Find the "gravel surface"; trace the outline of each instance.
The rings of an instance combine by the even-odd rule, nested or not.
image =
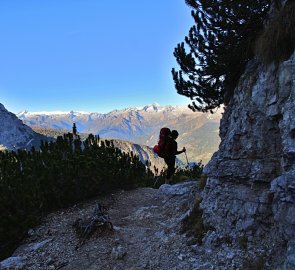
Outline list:
[[[196,198],[199,194],[197,183],[193,181],[175,185],[162,185],[160,189],[144,188],[128,191],[121,191],[104,198],[99,198],[50,214],[39,227],[29,230],[29,236],[10,258],[1,262],[2,269],[28,269],[32,270],[47,269],[80,270],[90,269],[120,270],[150,269],[169,270],[242,269],[242,260],[243,254],[229,245],[221,244],[217,247],[211,244],[210,236],[214,238],[211,233],[201,246],[184,235],[180,233],[182,221],[191,211]],[[74,222],[79,218],[86,219],[91,217],[97,203],[103,204],[107,211],[114,228],[112,232],[108,231],[93,235],[81,245],[80,240],[73,227]]]

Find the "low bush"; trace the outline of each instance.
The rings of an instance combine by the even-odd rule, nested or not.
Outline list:
[[[69,133],[57,138],[56,142],[46,142],[41,144],[40,150],[36,151],[33,147],[30,151],[20,150],[16,152],[0,152],[0,259],[10,255],[10,253],[19,241],[25,237],[29,228],[37,224],[43,216],[54,210],[69,206],[100,194],[106,194],[117,189],[128,189],[152,183],[153,173],[133,154],[126,154],[114,147],[111,141],[100,141],[98,136],[90,135],[83,143],[78,136]]]

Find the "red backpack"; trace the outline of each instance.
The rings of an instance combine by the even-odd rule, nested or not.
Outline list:
[[[163,128],[161,128],[159,138],[158,144],[153,147],[153,151],[160,157],[164,158],[166,155],[165,150],[168,140],[169,142],[169,137],[171,134],[171,130],[169,128],[165,127]]]

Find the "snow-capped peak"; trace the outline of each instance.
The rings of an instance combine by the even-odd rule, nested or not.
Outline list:
[[[50,116],[48,117],[57,116],[67,116],[74,117],[78,116],[97,115],[115,115],[120,114],[123,112],[133,112],[135,111],[141,113],[166,112],[164,111],[171,112],[178,112],[182,111],[190,113],[193,113],[185,106],[174,106],[170,105],[166,106],[162,106],[159,104],[155,102],[155,103],[150,104],[140,107],[131,107],[119,110],[114,110],[108,113],[89,112],[81,111],[73,111],[75,110],[67,111],[48,111],[30,112],[26,110],[21,112],[17,113],[17,117],[22,119],[24,118],[38,116]]]
[[[150,111],[158,111],[163,109],[163,107],[162,107],[157,103],[152,103],[154,104],[150,104],[143,107],[142,110],[147,111],[147,112]]]
[[[26,110],[25,111],[17,113],[16,115],[19,117],[23,115],[24,116],[44,115],[48,116],[57,115],[75,115],[79,114],[82,115],[87,114],[85,115],[91,114],[90,112],[80,111],[75,111],[71,110],[70,112],[60,111],[44,111],[34,112],[30,112]]]

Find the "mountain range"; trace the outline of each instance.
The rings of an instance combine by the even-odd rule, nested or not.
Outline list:
[[[32,128],[24,124],[17,116],[10,112],[0,103],[0,120],[1,124],[0,129],[0,151],[5,150],[31,149],[32,145],[33,147],[38,148],[42,139],[44,141],[53,140],[58,136],[61,136],[69,131],[65,129],[37,128]],[[151,167],[151,170],[155,172],[154,167],[155,167],[160,171],[164,168],[165,164],[163,159],[157,157],[150,147],[144,145],[134,144],[128,141],[114,139],[113,142],[114,146],[120,149],[127,154],[132,152],[139,157],[140,161],[145,164],[148,161]],[[84,133],[79,133],[82,140],[87,138],[88,134]],[[183,166],[183,164],[177,159],[178,166]]]
[[[202,161],[206,163],[217,149],[220,141],[219,136],[219,124],[221,116],[221,109],[214,114],[195,112],[184,106],[161,106],[155,103],[147,106],[126,108],[122,110],[115,110],[105,114],[92,112],[77,112],[73,111],[67,112],[31,112],[25,111],[17,114],[18,118],[22,120],[25,124],[35,129],[43,128],[71,130],[73,123],[76,123],[78,132],[85,133],[99,134],[103,138],[126,140],[137,144],[146,145],[152,147],[157,143],[160,129],[165,126],[178,130],[179,134],[178,142],[179,148],[187,147],[187,155],[190,161]],[[179,158],[185,161],[184,155],[180,155]]]

